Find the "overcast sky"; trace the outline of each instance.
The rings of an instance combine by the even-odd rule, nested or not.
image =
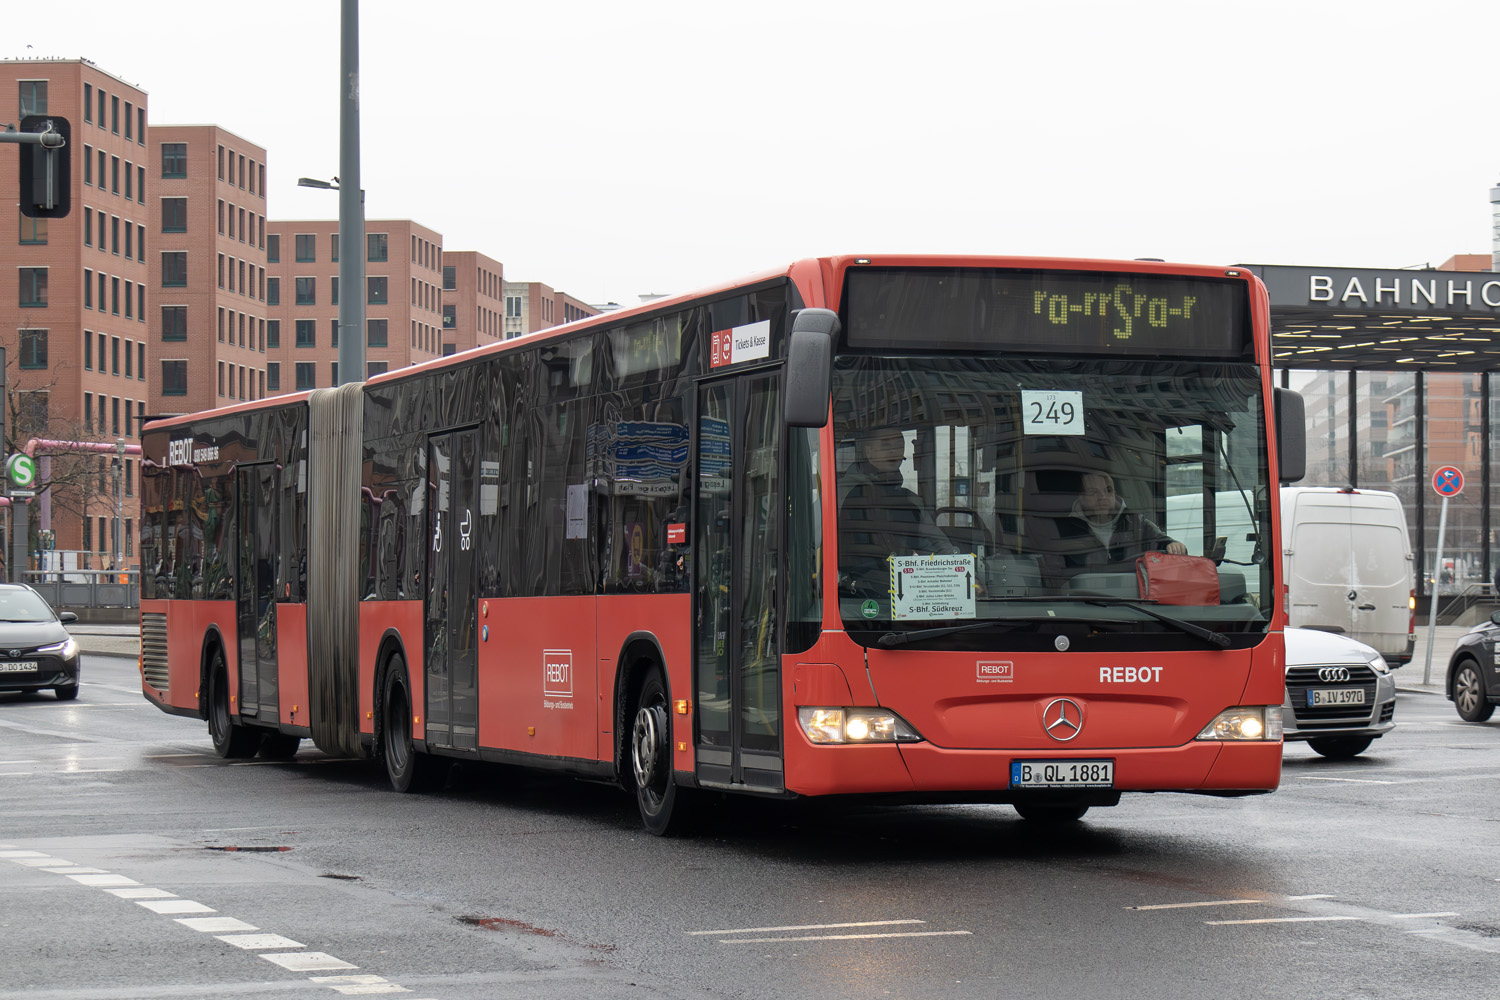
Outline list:
[[[442,233],[446,250],[479,250],[503,262],[508,280],[542,280],[587,301],[633,304],[640,293],[679,292],[808,256],[847,252],[955,252],[1161,258],[1195,262],[1408,267],[1491,250],[1488,189],[1500,182],[1500,141],[1493,100],[1500,2],[1463,2],[1003,2],[772,0],[758,2],[363,0],[361,6],[362,166],[369,218],[411,218]],[[268,149],[271,218],[335,218],[336,195],[295,188],[296,177],[338,173],[339,3],[335,0],[255,0],[249,3],[49,0],[6,31],[0,55],[82,57],[148,91],[151,123],[217,123]]]

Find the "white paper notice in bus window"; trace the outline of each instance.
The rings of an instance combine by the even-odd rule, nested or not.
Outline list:
[[[498,500],[500,471],[498,462],[486,461],[480,461],[480,515],[485,516],[492,516],[498,513]]]
[[[566,539],[583,539],[587,537],[587,483],[567,486],[566,513]]]
[[[975,581],[975,557],[972,553],[928,556],[890,556],[892,620],[930,620],[974,617],[976,604]]]
[[[1022,425],[1024,434],[1070,435],[1081,435],[1085,433],[1083,415],[1082,391],[1022,390]]]

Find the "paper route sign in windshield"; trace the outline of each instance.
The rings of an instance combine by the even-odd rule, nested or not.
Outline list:
[[[889,556],[891,572],[891,616],[893,620],[917,620],[971,618],[975,616],[975,558],[973,554],[918,556]]]

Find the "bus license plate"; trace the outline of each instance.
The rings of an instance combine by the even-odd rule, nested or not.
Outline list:
[[[1097,788],[1113,788],[1114,759],[1098,760],[1037,760],[1011,761],[1011,787],[1016,788],[1063,788],[1074,787]]]
[[[1307,707],[1355,705],[1365,705],[1365,692],[1363,688],[1344,688],[1340,689],[1307,689]]]
[[[8,661],[6,662],[0,662],[0,673],[34,672],[38,667],[37,661]]]

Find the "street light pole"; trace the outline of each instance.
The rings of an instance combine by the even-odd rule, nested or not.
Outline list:
[[[115,494],[115,521],[113,533],[113,567],[117,570],[121,568],[123,552],[123,495],[124,459],[126,444],[123,438],[117,438],[116,443],[117,455],[113,465]]]
[[[339,213],[340,251],[339,269],[341,292],[339,308],[339,384],[363,381],[365,374],[366,239],[360,159],[358,0],[341,0],[341,71]]]

